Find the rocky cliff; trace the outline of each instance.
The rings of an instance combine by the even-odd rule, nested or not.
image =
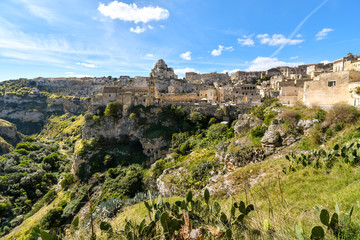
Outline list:
[[[39,132],[45,123],[48,117],[54,114],[62,114],[69,112],[76,114],[80,114],[82,112],[87,110],[90,100],[77,98],[56,96],[50,96],[39,93],[34,94],[18,95],[12,94],[0,95],[0,117],[16,124],[19,131],[25,134],[33,134]]]

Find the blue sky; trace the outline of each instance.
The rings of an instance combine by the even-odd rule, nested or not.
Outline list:
[[[0,5],[0,80],[20,78],[73,76],[118,76],[123,75],[138,76],[147,76],[157,59],[163,58],[169,66],[174,68],[181,77],[185,71],[208,72],[218,72],[239,70],[261,70],[280,65],[293,65],[332,61],[349,53],[360,54],[360,35],[358,17],[360,2],[356,0],[288,0],[170,0],[117,1],[109,0],[1,0]]]

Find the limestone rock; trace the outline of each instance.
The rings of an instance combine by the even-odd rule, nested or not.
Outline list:
[[[182,179],[184,176],[189,174],[188,170],[182,167],[178,169],[174,168],[170,168],[165,170],[164,171],[158,178],[156,181],[156,184],[160,195],[167,197],[177,194],[179,190],[178,186],[167,179],[169,175],[173,178]]]
[[[241,114],[238,116],[238,120],[234,127],[234,129],[235,133],[240,134],[254,128],[262,125],[262,121],[256,117],[249,114]]]
[[[16,140],[17,136],[17,129],[15,125],[9,122],[2,119],[0,119],[0,136],[4,138],[12,139]]]
[[[160,80],[165,80],[176,79],[178,78],[173,69],[168,67],[163,59],[159,59],[161,60],[158,60],[153,69],[151,70],[150,77],[152,77],[156,78]]]
[[[0,138],[0,155],[8,153],[12,151],[13,150],[13,146],[7,142],[1,137]]]

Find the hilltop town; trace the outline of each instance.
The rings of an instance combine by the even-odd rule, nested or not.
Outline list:
[[[322,230],[318,238],[313,238],[313,230],[320,229],[318,215],[313,206],[325,206],[320,210],[338,211],[354,212],[354,220],[347,222],[339,219],[337,225],[346,240],[360,235],[359,207],[354,199],[359,199],[360,159],[359,151],[360,121],[359,99],[360,95],[360,56],[350,54],[333,62],[288,67],[284,66],[256,72],[210,73],[202,74],[188,71],[182,79],[160,58],[148,76],[129,77],[39,78],[4,81],[0,83],[0,234],[3,239],[36,239],[41,235],[58,233],[61,239],[89,239],[95,236],[100,239],[165,239],[161,221],[164,216],[176,216],[177,225],[171,235],[176,239],[187,217],[194,231],[203,229],[195,239],[296,239],[303,239],[310,235],[312,239],[338,239],[335,232]],[[128,238],[130,222],[134,227],[135,234],[141,226],[151,229],[140,237]],[[153,206],[161,207],[161,218]],[[159,196],[156,202],[151,203],[154,196]],[[182,215],[188,211],[189,217]]]
[[[145,106],[165,104],[214,105],[248,106],[257,105],[267,98],[277,97],[282,104],[291,106],[301,102],[307,106],[318,106],[324,108],[328,108],[339,102],[346,103],[357,107],[359,103],[360,69],[360,56],[349,53],[345,56],[332,62],[303,65],[295,67],[281,66],[264,71],[249,72],[239,71],[231,73],[208,73],[202,74],[188,71],[181,80],[169,66],[162,59],[158,60],[148,77],[137,76],[133,78],[124,75],[117,78],[108,77],[96,78],[87,77],[81,78],[37,78],[29,80],[34,82],[35,92],[39,93],[43,91],[71,96],[86,97],[91,97],[91,105],[95,108],[113,101],[117,101],[123,105],[124,109],[141,104]]]

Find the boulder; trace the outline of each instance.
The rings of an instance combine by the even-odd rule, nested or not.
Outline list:
[[[249,130],[262,125],[262,121],[256,117],[249,114],[240,114],[238,117],[237,123],[235,124],[234,129],[235,133],[238,134],[245,133],[243,132],[249,131]]]

